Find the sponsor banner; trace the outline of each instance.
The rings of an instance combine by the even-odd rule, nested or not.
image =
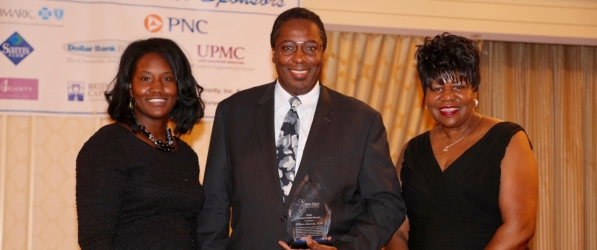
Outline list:
[[[0,51],[4,54],[0,58],[0,113],[36,113],[70,115],[105,114],[107,108],[104,93],[115,76],[121,54],[130,42],[151,37],[162,37],[174,40],[185,52],[192,66],[193,74],[204,90],[202,97],[206,105],[206,118],[213,118],[217,104],[223,99],[240,90],[270,82],[277,76],[271,60],[269,37],[274,20],[279,13],[299,5],[299,0],[148,0],[140,1],[120,0],[110,1],[78,0],[32,1],[7,0],[0,7]]]

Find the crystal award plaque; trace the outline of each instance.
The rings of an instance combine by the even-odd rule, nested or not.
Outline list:
[[[331,210],[320,195],[318,190],[321,186],[314,186],[307,176],[301,183],[298,189],[299,193],[292,199],[288,214],[288,223],[287,227],[288,233],[292,236],[294,241],[289,243],[289,246],[294,249],[308,248],[306,241],[303,237],[309,236],[319,244],[331,246],[328,235],[331,219]]]

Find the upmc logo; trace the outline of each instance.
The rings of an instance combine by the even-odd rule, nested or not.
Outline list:
[[[149,14],[144,20],[144,26],[146,30],[152,33],[156,33],[161,32],[165,24],[168,26],[167,31],[170,32],[193,33],[208,34],[207,27],[208,21],[203,19],[191,19],[171,17],[166,17],[167,23],[164,23],[163,19],[157,14]]]
[[[231,59],[236,59],[240,60],[244,59],[244,55],[245,47],[229,47],[214,45],[198,45],[198,55],[202,58],[215,58],[222,59],[220,58]]]

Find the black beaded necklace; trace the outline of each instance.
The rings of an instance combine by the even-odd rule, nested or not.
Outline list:
[[[166,137],[168,142],[166,143],[162,142],[162,140],[158,139],[157,139],[149,132],[145,129],[145,126],[141,125],[135,118],[135,121],[137,125],[145,136],[156,145],[156,149],[161,150],[165,152],[170,152],[175,149],[173,139],[170,128],[166,128]]]

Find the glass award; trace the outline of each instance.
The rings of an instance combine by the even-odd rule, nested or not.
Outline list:
[[[292,237],[294,241],[288,244],[293,249],[308,249],[306,241],[303,237],[309,236],[319,244],[331,246],[332,245],[328,235],[331,219],[331,210],[319,194],[320,186],[314,186],[308,177],[298,187],[299,193],[292,199],[288,214],[288,223],[287,228],[288,232]]]

